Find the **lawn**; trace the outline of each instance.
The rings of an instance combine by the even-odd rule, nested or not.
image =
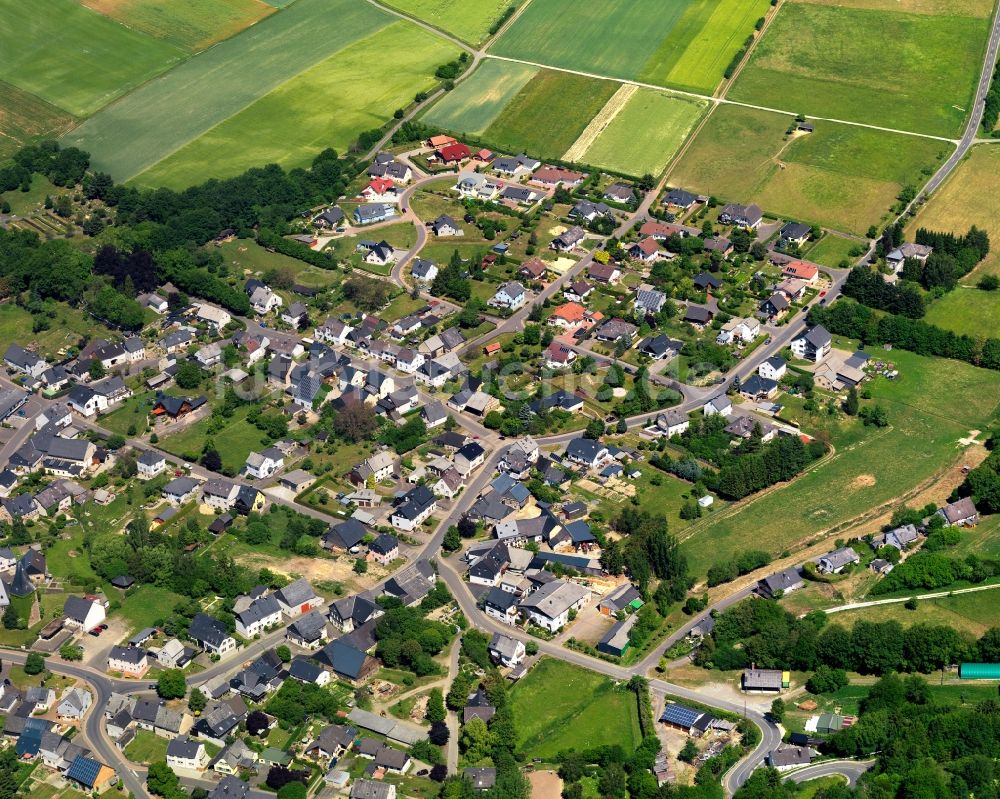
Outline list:
[[[184,459],[197,458],[202,451],[207,439],[213,440],[223,462],[223,468],[241,469],[249,453],[266,446],[264,432],[246,422],[246,417],[249,406],[242,406],[236,410],[222,429],[213,434],[208,432],[212,419],[206,417],[173,434],[160,438],[159,447]]]
[[[517,0],[464,0],[459,7],[449,0],[389,0],[386,4],[443,30],[471,44],[477,44],[487,38],[490,27],[508,6],[515,4]]]
[[[921,184],[948,147],[931,139],[882,132],[828,122],[817,122],[815,133],[793,137],[784,136],[791,119],[781,114],[733,106],[718,106],[671,172],[671,184],[738,202],[755,201],[770,212],[860,235],[887,213],[903,186]]]
[[[538,157],[558,158],[575,142],[591,120],[619,88],[618,84],[566,73],[543,70],[524,85],[483,133],[483,138],[494,146],[514,152],[524,150]]]
[[[764,549],[775,555],[787,549],[794,549],[869,510],[891,502],[959,460],[961,448],[957,442],[972,429],[985,429],[990,419],[996,417],[1000,396],[995,373],[956,362],[924,357],[894,349],[890,356],[901,376],[894,382],[879,378],[869,384],[875,400],[887,410],[891,426],[879,430],[841,423],[831,429],[836,452],[831,458],[790,483],[756,499],[738,505],[695,524],[679,534],[695,574],[702,574],[720,555],[748,548]]]
[[[510,101],[539,72],[537,67],[511,62],[487,59],[481,62],[473,74],[466,78],[452,91],[448,93],[425,112],[422,118],[426,124],[459,133],[482,134]]]
[[[235,34],[275,11],[274,7],[260,0],[199,0],[195,2],[179,2],[167,0],[79,0],[82,4],[121,23],[129,28],[172,43],[193,51],[198,51]]]
[[[134,740],[125,748],[124,753],[127,759],[136,763],[149,764],[165,759],[168,739],[157,735],[147,730],[137,730]]]
[[[973,147],[969,154],[921,209],[906,231],[908,240],[912,240],[918,227],[964,234],[972,224],[988,232],[994,245],[984,262],[962,280],[967,284],[973,284],[984,274],[1000,275],[1000,147],[991,144]]]
[[[973,553],[985,557],[1000,558],[1000,515],[992,515],[981,520],[974,529],[963,535],[960,543],[948,551],[958,556],[963,556]]]
[[[850,255],[850,251],[857,246],[865,246],[865,242],[832,234],[827,234],[812,246],[805,254],[806,259],[826,266],[837,267],[845,260],[853,264],[858,258]]]
[[[629,99],[623,107],[586,150],[581,160],[586,163],[637,176],[660,173],[671,160],[701,116],[707,106],[705,102],[647,89],[639,89]]]
[[[0,117],[0,158],[6,158],[31,141],[44,137],[50,138],[60,135],[70,129],[75,123],[74,116],[28,92],[22,90],[6,82],[0,81],[0,108],[4,109]]]
[[[788,0],[757,47],[729,93],[730,99],[803,113],[949,137],[957,135],[966,116],[979,75],[989,23],[987,19],[946,14],[916,14],[882,9],[854,8]]]
[[[511,691],[511,702],[519,734],[519,746],[531,757],[550,758],[562,750],[572,748],[582,750],[604,745],[619,744],[626,753],[633,752],[641,739],[635,696],[622,685],[616,689],[614,683],[601,675],[558,660],[543,657]]]
[[[997,625],[1000,619],[1000,589],[918,601],[916,610],[907,610],[902,603],[878,606],[832,614],[830,620],[850,628],[859,620],[878,622],[893,620],[905,626],[921,623],[945,625],[961,633],[978,638],[989,628]]]
[[[271,270],[286,271],[293,275],[295,283],[314,288],[326,288],[339,283],[343,275],[336,271],[319,268],[298,259],[280,253],[267,250],[251,239],[238,239],[222,244],[218,249],[229,266],[239,271],[248,270],[256,274],[262,274]]]
[[[119,613],[130,622],[130,633],[152,626],[169,615],[176,604],[185,598],[165,588],[152,585],[143,585],[133,591],[122,601]]]
[[[382,125],[397,108],[406,107],[416,93],[433,87],[435,66],[454,57],[454,46],[408,22],[400,21],[352,44],[295,77],[136,177],[136,183],[149,186],[168,186],[179,190],[208,177],[227,178],[259,165],[277,163],[287,168],[306,166],[317,153],[330,146],[343,152],[361,132]],[[393,60],[382,61],[378,54],[393,52]],[[328,103],[331,110],[325,113],[321,106]]]
[[[976,288],[960,286],[938,299],[934,300],[929,304],[925,321],[948,330],[977,337],[997,337],[1000,333],[1000,291],[987,292]]]
[[[109,172],[119,181],[133,177],[275,89],[354,42],[393,22],[394,18],[370,4],[343,0],[298,0],[289,7],[192,58],[180,66],[128,95],[63,138],[63,143],[79,146],[91,153],[91,167]],[[337,117],[344,112],[328,97],[313,97],[312,116]],[[227,158],[255,143],[256,135],[248,135],[235,153],[226,153]],[[141,39],[151,47],[169,47],[144,35]],[[82,8],[87,17],[114,24]],[[316,113],[323,103],[329,103],[329,113]],[[130,63],[118,53],[112,63]]]
[[[122,94],[162,72],[185,57],[185,53],[175,45],[149,37],[92,12],[72,0],[47,0],[43,14],[36,5],[15,0],[0,0],[0,16],[5,22],[0,28],[0,52],[4,53],[0,68],[0,78],[76,116],[88,116]]]
[[[721,0],[682,0],[667,4],[653,0],[638,0],[625,4],[579,3],[572,0],[549,0],[543,3],[532,3],[491,49],[496,54],[609,77],[629,79],[711,93],[721,79],[725,68],[768,5],[764,0]]]

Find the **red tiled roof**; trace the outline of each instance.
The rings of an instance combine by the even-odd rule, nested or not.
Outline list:
[[[545,272],[548,266],[539,258],[535,257],[522,264],[520,271],[525,274],[535,278],[541,277]]]
[[[455,142],[439,148],[437,152],[439,157],[444,161],[449,162],[460,161],[471,157],[471,153],[467,145]]]
[[[453,137],[446,135],[437,135],[430,137],[429,142],[433,148],[443,147],[457,142]]]
[[[569,183],[576,182],[583,179],[586,176],[582,173],[570,170],[547,166],[543,166],[534,172],[532,179],[540,182],[551,183],[565,182]]]
[[[803,279],[810,280],[816,277],[819,269],[815,266],[801,261],[793,261],[783,266],[783,274],[789,276]]]
[[[583,320],[585,315],[585,308],[580,304],[573,302],[568,302],[556,308],[551,316],[570,322],[578,322]]]

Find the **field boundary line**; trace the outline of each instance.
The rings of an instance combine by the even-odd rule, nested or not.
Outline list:
[[[754,30],[754,37],[730,78],[722,80],[717,88],[717,97],[725,98],[728,92],[750,60],[754,51],[772,23],[784,5],[784,0],[778,0],[776,4],[764,14],[764,24],[759,31]]]
[[[542,69],[567,73],[598,80],[634,85],[640,88],[646,88],[681,96],[703,100],[716,105],[723,104],[748,108],[788,116],[794,118],[799,112],[743,102],[649,83],[640,81],[609,76],[547,64],[530,60],[496,55],[485,51],[482,57],[492,59],[524,64]],[[879,131],[945,142],[955,145],[960,140],[952,138],[835,118],[809,115],[809,120],[829,122]]]
[[[465,51],[473,55],[477,52],[474,47],[455,36],[432,24],[393,7],[384,4],[376,0],[366,0],[369,4],[384,12],[410,22],[430,32],[455,44]]]
[[[853,603],[824,609],[824,613],[830,614],[867,608],[908,602],[910,599],[923,600],[930,600],[983,591],[1000,589],[1000,582],[987,585],[942,591],[924,594]]]
[[[628,102],[640,88],[630,84],[622,84],[612,97],[608,99],[604,106],[591,120],[575,141],[570,146],[563,155],[561,160],[568,161],[575,161],[584,157],[586,152],[623,109]]]

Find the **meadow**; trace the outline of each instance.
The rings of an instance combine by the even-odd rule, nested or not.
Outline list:
[[[241,406],[227,421],[223,428],[214,433],[209,430],[212,421],[211,417],[202,418],[175,433],[161,436],[159,446],[163,450],[185,460],[197,460],[207,442],[213,442],[222,459],[224,469],[228,468],[238,472],[244,464],[247,457],[251,451],[258,451],[269,443],[261,430],[246,422],[246,416],[250,406]]]
[[[506,8],[514,4],[516,0],[463,0],[460,7],[449,0],[390,0],[386,4],[443,30],[470,44],[475,45],[486,39],[491,25],[497,20]]]
[[[827,234],[814,245],[804,254],[807,259],[826,266],[837,267],[846,259],[849,263],[853,263],[858,259],[850,254],[851,250],[857,246],[864,246],[864,242],[857,240],[831,234]]]
[[[519,735],[519,747],[532,757],[551,758],[561,750],[573,748],[580,750],[606,745],[618,744],[628,753],[634,751],[641,739],[636,699],[633,693],[622,686],[617,690],[609,679],[588,670],[549,658],[543,658],[511,689],[510,697]]]
[[[817,122],[813,133],[791,137],[784,136],[791,118],[781,114],[729,105],[717,107],[671,172],[671,183],[692,190],[712,194],[730,201],[759,203],[766,211],[860,235],[887,213],[903,186],[920,184],[948,147],[931,139],[884,132],[829,122]]]
[[[869,384],[875,401],[886,409],[891,426],[879,429],[864,427],[853,421],[824,422],[836,453],[787,485],[696,523],[681,533],[684,549],[696,574],[702,574],[716,559],[716,553],[751,548],[765,549],[775,555],[785,550],[793,550],[824,531],[838,527],[872,509],[891,503],[943,470],[958,467],[962,450],[957,441],[973,429],[986,429],[1000,407],[996,373],[957,362],[928,358],[896,349],[888,356],[901,374],[894,382],[879,377]]]
[[[91,167],[111,173],[119,182],[131,178],[301,73],[354,42],[393,22],[394,18],[367,3],[357,3],[350,0],[298,0],[289,7],[192,58],[156,80],[151,81],[93,117],[61,140],[65,144],[78,146],[91,152]],[[103,18],[84,9],[82,13],[99,20]],[[240,149],[254,141],[240,142]],[[310,115],[322,116],[313,108]],[[323,102],[325,98],[313,98],[314,102]],[[330,117],[338,110],[330,108]]]
[[[991,239],[991,251],[985,260],[961,282],[972,286],[984,274],[1000,275],[1000,148],[992,144],[973,147],[969,154],[921,209],[905,231],[910,241],[918,227],[924,227],[929,229],[963,233],[973,224],[987,232]]]
[[[1000,291],[987,292],[976,288],[960,286],[952,291],[929,303],[925,321],[944,329],[973,336],[996,337],[1000,334]]]
[[[730,91],[731,99],[807,114],[950,137],[958,134],[969,107],[981,67],[982,55],[989,26],[987,19],[946,14],[917,14],[790,1],[785,4]]]
[[[198,0],[194,2],[170,2],[163,0],[79,0],[84,6],[109,17],[130,28],[156,38],[163,39],[191,51],[202,50],[218,41],[228,38],[277,10],[274,6],[259,0]]]
[[[581,160],[585,163],[638,176],[661,173],[680,147],[707,107],[706,102],[647,89],[639,89],[629,99],[624,106],[585,151]]]
[[[573,0],[550,0],[544,3],[532,3],[490,50],[496,54],[603,76],[633,80],[709,93],[717,86],[727,65],[768,5],[764,0],[720,0],[683,0],[667,4],[653,0],[635,0],[626,4],[578,3]]]
[[[406,106],[417,92],[432,88],[434,68],[456,56],[454,45],[402,19],[351,44],[287,82],[210,130],[136,177],[136,184],[182,189],[207,178],[223,178],[239,174],[251,167],[275,162],[286,168],[306,166],[317,153],[329,146],[344,152],[361,131],[381,126],[397,108]],[[392,61],[381,60],[378,53],[394,52]],[[317,103],[329,105],[329,113],[317,108]]]
[[[903,603],[868,607],[863,609],[837,613],[830,616],[830,621],[851,628],[857,621],[882,622],[893,620],[906,627],[916,624],[943,624],[963,634],[978,638],[989,628],[1000,622],[1000,604],[1000,589],[984,591],[926,600],[919,600],[915,610],[908,610]]]
[[[326,288],[339,283],[343,277],[342,273],[317,267],[295,258],[265,249],[252,239],[239,239],[220,245],[219,251],[229,265],[240,271],[247,269],[259,275],[271,270],[292,273],[295,283],[314,288]]]
[[[0,80],[0,144],[0,158],[6,158],[30,141],[42,137],[53,137],[63,134],[76,123],[73,116],[36,96]]]
[[[551,70],[542,70],[529,81],[511,100],[483,133],[482,139],[499,148],[515,152],[524,150],[537,157],[558,158],[574,143],[596,113],[597,114],[618,88],[619,84]]]
[[[33,94],[75,116],[88,116],[117,97],[162,72],[186,57],[184,51],[172,44],[149,37],[93,12],[71,0],[47,0],[44,14],[36,5],[15,0],[0,0],[0,17],[5,21],[0,27],[0,79]]]
[[[458,133],[482,134],[507,104],[538,73],[538,67],[492,59],[485,59],[474,72],[424,113],[422,119],[427,124]]]

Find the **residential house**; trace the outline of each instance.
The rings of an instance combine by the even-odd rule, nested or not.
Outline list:
[[[232,316],[227,311],[212,305],[205,303],[195,305],[196,309],[195,317],[197,320],[205,323],[216,330],[221,330],[230,324],[232,320]]]
[[[201,503],[206,506],[212,511],[227,511],[233,507],[239,490],[239,485],[224,479],[216,478],[208,480],[202,487]]]
[[[574,188],[580,185],[587,176],[583,173],[567,169],[549,166],[543,166],[538,169],[532,174],[531,181],[547,186],[552,187],[562,184],[565,188]]]
[[[460,163],[471,158],[471,152],[466,144],[458,142],[454,142],[436,149],[435,154],[438,160],[447,165]]]
[[[509,668],[516,667],[522,663],[526,654],[525,645],[519,640],[501,633],[494,633],[488,647],[488,651],[492,659],[499,665]]]
[[[804,586],[803,576],[797,567],[791,567],[758,580],[757,592],[766,598],[774,598],[780,595],[787,594]]]
[[[483,175],[473,172],[461,172],[454,187],[463,198],[471,198],[486,202],[494,199],[501,190],[501,184]]]
[[[369,546],[369,554],[374,560],[384,566],[388,566],[392,561],[399,557],[399,544],[398,540],[395,536],[383,533],[378,536]]]
[[[570,611],[582,609],[590,599],[590,591],[576,584],[556,580],[541,587],[522,600],[519,606],[520,612],[527,617],[530,622],[551,632],[556,632],[568,623]]]
[[[191,738],[185,735],[169,741],[166,752],[166,761],[171,770],[185,774],[200,773],[208,767],[209,756],[203,742]]]
[[[683,321],[688,323],[700,330],[710,324],[714,316],[714,311],[706,306],[694,305],[687,305]]]
[[[387,178],[398,184],[407,184],[412,178],[412,169],[406,164],[398,160],[391,153],[379,153],[368,171],[369,178]]]
[[[570,462],[579,464],[591,469],[595,469],[606,461],[610,456],[608,448],[598,440],[581,437],[570,440],[566,448],[566,457]]]
[[[807,285],[812,286],[817,282],[819,274],[819,270],[816,265],[802,261],[794,260],[785,264],[782,269],[782,277],[795,279],[804,281]]]
[[[787,364],[785,360],[779,356],[772,356],[761,363],[758,368],[758,374],[764,378],[775,381],[779,381],[783,378],[787,371]]]
[[[308,581],[304,578],[300,578],[279,589],[274,593],[282,612],[287,618],[294,618],[308,612],[322,605],[322,599],[316,593]]]
[[[725,394],[721,394],[707,401],[703,407],[703,416],[710,416],[718,414],[725,416],[729,416],[732,412],[732,403]]]
[[[143,676],[149,667],[145,649],[134,647],[126,647],[115,645],[109,651],[107,669],[111,672],[119,672],[128,677],[139,678]]]
[[[350,799],[396,799],[397,795],[395,784],[360,778],[353,782],[350,791]]]
[[[165,471],[167,465],[166,458],[163,454],[153,450],[145,450],[136,461],[137,465],[137,476],[143,480],[148,480],[153,478]]]
[[[472,441],[465,444],[455,453],[454,462],[455,468],[461,475],[466,476],[484,463],[486,455],[485,449],[477,442]]]
[[[635,191],[632,186],[624,183],[613,183],[604,190],[603,197],[608,200],[624,204],[633,203],[636,199]]]
[[[500,199],[516,205],[520,205],[529,206],[537,202],[543,195],[539,192],[529,187],[521,186],[507,185],[500,191]]]
[[[190,477],[182,476],[170,480],[164,487],[162,492],[165,499],[170,503],[175,506],[183,504],[194,498],[200,486],[197,480]]]
[[[786,296],[780,292],[774,292],[769,298],[761,302],[759,309],[761,315],[769,319],[778,319],[785,315],[790,308],[790,304]]]
[[[376,177],[371,179],[369,183],[360,192],[360,196],[362,196],[366,202],[370,203],[397,202],[398,195],[394,180],[387,178]]]
[[[934,249],[927,245],[906,242],[889,252],[886,256],[886,264],[893,269],[897,275],[901,272],[906,261],[912,259],[924,264]]]
[[[86,793],[101,793],[113,784],[117,779],[116,772],[109,766],[91,757],[80,754],[74,760],[63,776],[66,780]]]
[[[664,197],[664,205],[671,206],[686,210],[692,207],[698,200],[697,195],[679,188],[671,188]]]
[[[398,505],[393,509],[390,521],[394,527],[409,532],[413,530],[425,521],[437,508],[437,500],[433,493],[427,488],[423,486],[417,486],[405,494]]]
[[[760,324],[757,320],[750,318],[734,318],[723,324],[716,338],[716,344],[726,345],[738,340],[747,343],[752,342],[760,333]]]
[[[563,252],[567,252],[571,251],[583,241],[586,235],[586,231],[582,228],[578,226],[574,226],[555,237],[549,246],[552,249]]]
[[[768,766],[780,772],[809,765],[815,756],[815,752],[808,747],[785,745],[780,745],[777,749],[770,751],[766,757],[765,761]]]
[[[308,309],[306,305],[301,302],[293,302],[286,310],[282,311],[280,317],[283,322],[297,329],[301,325],[308,315]]]
[[[463,235],[463,231],[454,220],[448,215],[442,214],[431,223],[430,227],[434,234],[439,237],[443,236],[450,237]]]
[[[29,351],[17,344],[10,344],[4,355],[4,362],[11,371],[23,374],[33,378],[38,378],[49,368],[49,364],[33,352]]]
[[[671,409],[657,416],[655,422],[655,426],[665,436],[669,438],[684,432],[689,428],[690,422],[688,415],[681,411],[675,409]]]
[[[496,783],[497,771],[496,767],[466,767],[463,771],[464,777],[471,783],[474,790],[479,792],[488,790],[494,787]]]
[[[581,220],[589,223],[600,217],[611,217],[614,209],[602,202],[598,203],[594,203],[588,200],[580,200],[576,204],[569,212],[569,216],[574,219]]]
[[[493,307],[514,311],[523,306],[527,300],[527,294],[523,286],[518,281],[508,281],[500,286],[487,303]]]
[[[504,156],[497,158],[492,162],[491,167],[495,172],[515,177],[519,177],[523,175],[528,174],[541,167],[541,162],[522,153],[516,156]]]
[[[843,547],[821,557],[817,562],[817,570],[824,574],[838,574],[845,568],[850,565],[857,565],[860,561],[860,556],[850,547]]]
[[[935,512],[944,519],[945,526],[975,526],[978,522],[978,512],[971,498],[965,497],[955,502],[949,503]]]
[[[105,603],[95,597],[88,597],[68,596],[64,604],[63,611],[66,626],[86,631],[92,630],[106,620]]]
[[[425,560],[420,560],[408,567],[404,571],[389,579],[382,590],[385,595],[397,597],[406,606],[413,606],[420,602],[434,587],[437,581],[437,576],[431,564]]]
[[[821,362],[829,353],[832,347],[832,335],[821,325],[816,325],[801,334],[792,341],[791,348],[794,355],[799,358],[815,363]]]
[[[600,283],[611,285],[617,283],[621,276],[621,271],[614,263],[610,263],[605,264],[595,261],[591,265],[588,271],[588,279]]]
[[[347,477],[356,485],[363,486],[367,484],[370,478],[375,484],[390,478],[394,474],[396,461],[392,453],[388,450],[383,450],[368,458],[352,470]]]
[[[777,434],[777,429],[774,425],[767,421],[749,414],[743,414],[736,417],[724,428],[724,432],[737,438],[748,440],[753,436],[755,430],[759,430],[762,442],[771,441]],[[755,379],[763,380],[755,375],[747,383]]]
[[[747,205],[729,204],[724,206],[719,215],[719,223],[727,225],[731,225],[750,230],[757,230],[763,218],[762,210],[755,204]]]
[[[190,638],[200,645],[203,649],[211,654],[223,655],[236,649],[237,645],[236,641],[228,631],[224,623],[204,613],[198,613],[192,619],[188,633]]]
[[[788,681],[781,669],[760,669],[752,667],[743,671],[741,679],[741,687],[744,692],[770,692],[779,693],[784,688],[790,687]]]
[[[641,341],[638,348],[640,352],[655,360],[671,359],[679,354],[684,345],[683,341],[671,339],[663,333],[655,336],[649,336]]]
[[[717,236],[713,236],[704,240],[703,247],[704,251],[708,253],[716,253],[723,258],[729,257],[733,253],[734,248],[731,240],[725,237]]]
[[[343,223],[345,218],[344,213],[340,208],[333,206],[323,211],[313,218],[312,223],[313,227],[320,229],[328,229],[340,227]]]
[[[282,611],[275,594],[270,594],[265,596],[261,596],[251,602],[249,606],[239,612],[234,613],[236,629],[244,638],[251,638],[280,623],[282,619]]]
[[[636,260],[646,263],[653,261],[664,255],[656,239],[648,237],[640,240],[632,244],[627,251],[630,258]]]
[[[632,340],[638,331],[638,327],[617,317],[604,322],[595,333],[595,338],[600,341],[607,342],[616,342],[620,340]]]
[[[637,291],[635,299],[635,306],[636,310],[648,314],[655,314],[660,312],[667,300],[667,296],[662,292],[649,288],[640,287]]]
[[[569,366],[576,360],[577,356],[576,352],[566,345],[554,339],[547,348],[542,352],[543,364],[544,366],[551,369],[561,369]]]
[[[416,258],[411,267],[411,274],[414,279],[423,283],[431,283],[437,275],[439,270],[433,262],[426,259]]]
[[[381,607],[363,595],[357,594],[335,601],[329,608],[329,620],[344,633],[350,633],[356,628],[384,614]]]
[[[779,235],[779,239],[787,244],[792,244],[798,246],[802,246],[809,240],[811,233],[811,227],[802,223],[792,222],[787,222],[780,230]]]
[[[357,728],[335,724],[325,726],[318,735],[305,749],[305,756],[315,759],[330,760],[341,756],[350,750],[358,736]]]
[[[771,399],[777,394],[778,388],[778,384],[776,381],[762,377],[758,374],[754,374],[740,386],[739,393],[743,396],[753,400]]]
[[[246,476],[253,479],[267,479],[284,466],[284,457],[280,450],[273,447],[269,447],[260,452],[251,452],[246,459],[243,471]]]
[[[385,203],[365,203],[355,208],[353,212],[353,217],[356,224],[361,225],[367,225],[372,224],[390,219],[396,216],[396,210],[392,205]]]
[[[326,627],[326,618],[317,610],[312,610],[298,618],[289,625],[286,631],[286,640],[299,647],[310,650],[319,648],[329,639]]]
[[[583,280],[577,280],[572,283],[564,290],[563,294],[566,299],[572,302],[580,303],[585,302],[587,298],[595,289]]]

